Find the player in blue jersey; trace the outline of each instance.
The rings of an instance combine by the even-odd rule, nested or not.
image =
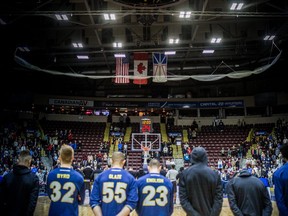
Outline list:
[[[140,177],[137,181],[138,192],[139,200],[136,209],[138,216],[149,216],[153,215],[162,216],[168,216],[172,215],[173,211],[173,186],[170,180],[166,177],[160,174],[161,167],[160,162],[156,159],[152,159],[149,163],[148,169],[150,174]]]
[[[127,171],[123,169],[125,162],[125,158],[123,152],[114,152],[111,159],[112,164],[111,168],[103,172],[97,176],[94,182],[93,187],[90,198],[90,205],[93,211],[94,215],[99,216],[99,215],[108,216],[117,216],[115,215],[127,216],[134,210],[137,204],[138,198],[136,181],[134,177]]]
[[[85,194],[84,179],[80,173],[73,169],[71,165],[74,158],[74,151],[72,147],[64,144],[60,149],[59,156],[60,166],[51,171],[48,175],[47,182],[47,187],[48,195],[51,201],[49,211],[49,216],[78,216],[78,205],[83,203]]]

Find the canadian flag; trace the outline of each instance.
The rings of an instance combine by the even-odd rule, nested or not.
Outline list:
[[[148,82],[147,76],[148,66],[148,53],[144,52],[136,52],[138,53],[134,53],[134,78],[133,83],[135,84],[142,85],[146,85]]]

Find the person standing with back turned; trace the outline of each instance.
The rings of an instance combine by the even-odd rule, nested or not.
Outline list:
[[[230,208],[233,214],[236,216],[250,215],[269,216],[272,214],[272,204],[267,190],[265,186],[261,180],[257,177],[252,175],[246,167],[245,167],[241,172],[228,182],[226,186],[229,203]]]
[[[118,151],[113,153],[111,158],[112,164],[111,168],[99,174],[96,178],[93,184],[93,187],[90,198],[90,205],[92,209],[95,216],[128,216],[135,208],[137,204],[138,198],[137,187],[135,178],[127,171],[123,169],[125,162],[125,157],[123,153]]]
[[[273,184],[275,185],[275,189],[274,190],[276,202],[279,212],[279,216],[287,216],[288,214],[288,144],[284,144],[280,147],[280,151],[282,155],[283,159],[283,165],[279,168],[273,173]]]
[[[179,193],[180,203],[187,216],[219,216],[222,208],[223,197],[222,190],[222,185],[220,175],[207,166],[208,160],[206,150],[202,147],[197,147],[192,149],[191,156],[191,166],[184,170],[183,170],[181,178],[179,180]]]
[[[31,172],[30,166],[32,159],[29,150],[22,150],[19,155],[19,160],[18,164],[13,167],[13,171],[5,175],[0,185],[0,214],[7,216],[33,216],[37,203],[39,191],[39,180],[35,173]]]
[[[152,159],[149,163],[148,168],[149,174],[140,177],[137,181],[139,200],[136,209],[138,216],[147,216],[151,215],[164,216],[168,216],[172,215],[173,211],[173,185],[169,179],[160,174],[161,167],[160,162],[156,159]]]
[[[64,144],[60,147],[59,156],[60,166],[51,171],[48,175],[47,182],[47,192],[49,197],[51,201],[49,211],[49,216],[78,216],[79,212],[78,205],[83,204],[85,195],[85,191],[84,180],[83,176],[78,172],[72,168],[72,162],[74,158],[74,151],[72,147],[68,145]]]

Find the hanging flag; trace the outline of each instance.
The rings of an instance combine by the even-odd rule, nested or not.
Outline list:
[[[134,53],[134,78],[133,83],[135,84],[142,85],[146,85],[148,82],[147,76],[148,66],[148,53],[142,52],[144,53]]]
[[[115,81],[113,82],[120,84],[125,84],[130,82],[129,77],[129,54],[126,54],[126,57],[116,57],[116,66]]]
[[[157,83],[167,82],[167,56],[165,54],[161,53],[153,53],[152,57],[153,59],[153,82],[159,82]]]

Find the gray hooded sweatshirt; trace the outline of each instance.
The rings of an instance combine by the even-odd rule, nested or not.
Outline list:
[[[219,174],[207,166],[207,155],[206,150],[202,147],[197,147],[192,150],[190,157],[191,157],[191,166],[183,171],[183,174],[179,182],[179,192],[180,202],[182,207],[188,216],[219,216],[221,211],[223,199],[221,179]]]

